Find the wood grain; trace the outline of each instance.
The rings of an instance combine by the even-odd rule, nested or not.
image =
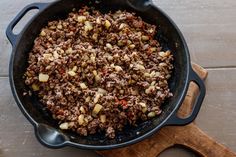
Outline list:
[[[191,57],[193,62],[195,62],[204,67],[235,67],[236,65],[235,58],[236,60],[236,44],[234,44],[236,41],[236,28],[235,30],[236,22],[236,13],[236,0],[227,0],[223,2],[219,0],[158,0],[152,0],[157,5],[169,15],[177,24],[184,35],[190,50]]]

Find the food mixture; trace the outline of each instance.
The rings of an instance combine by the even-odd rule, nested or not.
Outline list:
[[[104,132],[110,138],[115,138],[115,131],[122,131],[125,125],[136,125],[139,120],[144,121],[159,115],[162,112],[160,106],[167,98],[172,96],[168,86],[168,80],[171,76],[173,56],[169,50],[163,51],[159,43],[154,37],[157,32],[156,26],[147,23],[133,13],[125,11],[117,11],[113,13],[103,14],[92,8],[84,7],[79,10],[73,10],[66,19],[48,22],[48,25],[43,28],[40,34],[35,40],[34,45],[29,55],[28,61],[29,65],[25,73],[25,84],[29,86],[38,96],[43,105],[50,110],[54,119],[58,120],[60,129],[74,131],[81,135],[85,136],[99,132]]]

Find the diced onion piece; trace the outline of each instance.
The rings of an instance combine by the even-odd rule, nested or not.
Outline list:
[[[155,117],[156,113],[154,112],[149,112],[147,116],[150,118]]]
[[[113,60],[113,56],[109,55],[108,54],[107,58],[110,62],[111,61]]]
[[[119,92],[120,94],[124,94],[124,90],[120,90]]]
[[[144,113],[147,111],[147,107],[143,107],[142,110],[143,114]]]
[[[72,53],[73,51],[71,47],[67,49],[66,52],[68,54]]]
[[[155,71],[153,71],[150,73],[150,77],[155,77],[156,74]]]
[[[117,53],[112,56],[115,58],[119,58],[119,54]]]
[[[57,27],[58,29],[62,29],[63,28],[61,24],[58,24]]]
[[[49,75],[41,73],[39,75],[39,81],[42,82],[47,82],[49,78]]]
[[[89,103],[88,102],[92,99],[91,98],[89,95],[87,98],[86,96],[85,102]]]
[[[33,91],[38,91],[39,90],[39,86],[36,84],[32,84],[32,87]]]
[[[138,56],[137,55],[137,52],[132,52],[131,56],[134,57]]]
[[[159,63],[159,66],[163,67],[168,65],[165,63]]]
[[[87,89],[87,87],[85,83],[81,83],[79,84],[81,88],[82,89]]]
[[[107,43],[106,46],[107,48],[112,49],[112,45],[109,43]]]
[[[93,63],[97,62],[96,61],[96,57],[93,55],[90,56],[90,61]]]
[[[60,124],[59,128],[63,130],[65,130],[69,128],[69,124],[67,122],[63,122],[65,123]]]
[[[113,68],[114,68],[114,63],[110,64],[110,67]]]
[[[87,21],[85,21],[85,25],[84,28],[86,32],[91,31],[93,28],[93,26],[91,22]]]
[[[156,72],[155,75],[155,77],[157,77],[161,76],[161,73],[160,72]]]
[[[168,57],[169,56],[171,52],[168,50],[165,52],[162,51],[158,53],[160,55],[158,56],[164,57]]]
[[[154,86],[156,83],[156,81],[152,81],[151,86]]]
[[[88,123],[88,118],[86,117],[84,118],[84,122],[83,126],[86,126]]]
[[[141,102],[141,103],[138,104],[141,105],[142,109],[142,111],[144,114],[147,110],[147,105],[146,104]]]
[[[106,121],[106,115],[100,115],[100,121],[103,123],[107,122]]]
[[[171,54],[170,50],[168,50],[165,52],[167,57],[168,56]]]
[[[146,73],[148,72],[144,73],[144,77],[150,77],[150,73]]]
[[[146,104],[141,102],[138,104],[143,107],[146,107]]]
[[[75,71],[73,72],[77,71],[77,66],[74,66],[72,69],[72,71]]]
[[[81,23],[85,21],[86,20],[86,16],[78,16],[77,19],[77,21]]]
[[[131,49],[134,49],[135,48],[135,44],[133,44],[129,45],[130,50]]]
[[[40,36],[46,36],[46,33],[43,29],[40,34]]]
[[[98,24],[101,24],[101,20],[99,16],[96,20],[97,25]]]
[[[86,112],[83,106],[81,106],[80,109],[81,112],[84,113]]]
[[[105,24],[106,29],[110,29],[109,28],[111,25],[110,21],[106,20],[104,26]]]
[[[59,53],[58,55],[57,51],[53,51],[53,57],[56,59],[60,58],[59,57]]]
[[[107,92],[105,89],[99,88],[98,89],[98,93],[99,93],[104,95],[108,93]]]
[[[48,28],[53,30],[56,29],[56,26],[54,25],[52,26],[51,26]]]
[[[96,70],[93,70],[93,74],[94,76],[98,75]]]
[[[123,70],[122,67],[118,66],[114,66],[115,70],[118,72]]]
[[[98,82],[101,80],[101,76],[100,75],[96,75],[95,77],[95,81]]]
[[[124,56],[124,58],[126,61],[130,61],[130,59],[126,53]]]
[[[140,64],[136,64],[135,67],[136,70],[145,70],[145,67],[144,66]]]
[[[77,74],[75,72],[71,70],[72,71],[68,71],[68,74],[71,76],[75,76]]]
[[[92,115],[95,116],[99,113],[102,108],[102,105],[98,104],[97,103],[94,107],[93,112],[92,110]]]
[[[152,28],[148,30],[149,33],[153,33],[154,32],[154,28],[153,30]]]
[[[52,61],[53,61],[53,57],[52,54],[46,53],[48,54],[43,54],[43,56],[44,58],[49,60]]]
[[[99,100],[101,96],[101,94],[97,93],[96,94],[94,99],[94,103],[97,103]]]
[[[120,30],[124,28],[126,25],[125,23],[121,23],[119,27]]]
[[[145,41],[149,40],[149,37],[144,35],[142,35],[141,38],[144,42]]]
[[[127,45],[129,45],[133,42],[131,40],[127,40]]]
[[[118,46],[123,46],[124,44],[122,40],[119,40],[117,43]]]
[[[151,53],[152,52],[154,52],[158,49],[155,47],[154,47],[150,48]]]
[[[82,114],[80,114],[78,118],[79,125],[83,125],[84,121],[84,115]]]

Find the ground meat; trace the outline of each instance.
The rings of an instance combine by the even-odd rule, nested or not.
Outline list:
[[[54,119],[58,120],[59,127],[65,130],[69,129],[76,132],[81,135],[85,136],[104,131],[109,138],[114,138],[117,130],[121,131],[125,125],[136,125],[137,120],[146,120],[152,118],[161,114],[161,105],[166,99],[172,95],[169,89],[167,81],[171,76],[173,56],[171,50],[163,51],[159,43],[154,37],[157,32],[156,26],[147,23],[133,13],[122,11],[118,11],[111,13],[103,14],[96,10],[86,7],[79,10],[73,10],[66,19],[54,21],[50,21],[41,31],[40,35],[36,39],[33,47],[29,55],[28,61],[29,65],[25,73],[25,84],[29,86],[38,96],[40,101],[50,110]]]

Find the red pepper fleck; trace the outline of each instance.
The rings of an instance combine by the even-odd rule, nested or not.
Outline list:
[[[64,111],[61,109],[59,109],[56,114],[59,115],[64,115]]]
[[[127,106],[127,101],[123,99],[124,100],[120,100],[120,104],[123,106]]]
[[[107,69],[103,69],[102,71],[102,75],[105,76],[107,73],[108,72]]]
[[[62,68],[58,70],[60,74],[66,73],[64,72],[66,71]]]
[[[147,51],[147,54],[150,55],[152,54],[151,48],[150,47]]]

